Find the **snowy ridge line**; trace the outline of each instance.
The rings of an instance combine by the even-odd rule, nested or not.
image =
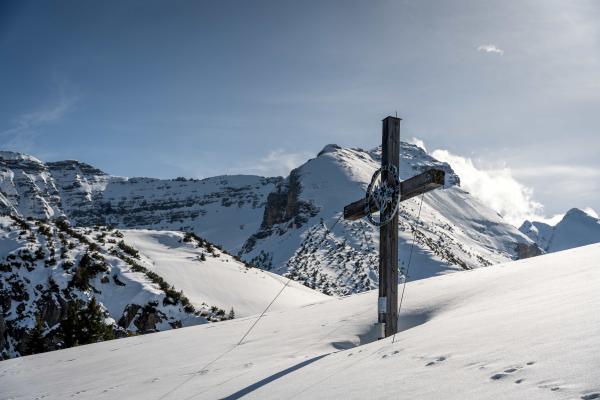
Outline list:
[[[221,176],[198,180],[181,178],[175,179],[129,178],[113,177],[87,164],[75,161],[47,163],[25,156],[0,158],[0,209],[13,210],[21,215],[47,219],[67,217],[75,226],[112,225],[122,229],[141,229],[191,231],[241,258],[246,262],[281,275],[293,274],[295,280],[329,295],[346,295],[377,288],[376,247],[367,245],[378,240],[372,227],[362,234],[359,227],[341,223],[338,230],[321,243],[321,220],[328,225],[335,223],[336,215],[351,200],[362,197],[373,173],[380,165],[380,148],[368,150],[328,145],[318,155],[294,169],[286,179],[249,176]],[[421,279],[460,270],[482,267],[539,254],[532,240],[505,222],[494,212],[459,187],[460,180],[449,165],[435,159],[417,146],[402,142],[400,146],[401,165],[400,178],[406,179],[432,167],[446,171],[445,188],[425,199],[413,257],[422,268],[407,279]],[[412,239],[409,226],[414,225],[417,202],[409,200],[400,206],[399,264],[405,266]]]

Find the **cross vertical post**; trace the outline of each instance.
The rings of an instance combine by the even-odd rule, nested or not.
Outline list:
[[[380,246],[379,269],[379,301],[378,322],[384,324],[384,336],[387,337],[394,334],[397,328],[398,288],[398,216],[397,213],[390,222],[380,227]],[[393,117],[389,116],[383,120],[382,135],[382,167],[392,165],[399,171],[400,141],[400,118]],[[388,179],[388,174],[386,171],[382,177],[383,181]],[[383,307],[385,301],[385,310]]]

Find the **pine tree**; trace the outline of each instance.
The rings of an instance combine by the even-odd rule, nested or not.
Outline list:
[[[232,307],[228,315],[228,319],[234,319],[235,317],[235,313],[233,307]]]
[[[38,312],[36,315],[36,322],[34,328],[30,331],[29,336],[29,340],[27,348],[27,354],[33,354],[42,353],[47,351],[44,332],[45,330],[44,326],[44,322],[41,317],[41,316]]]
[[[114,338],[112,328],[104,323],[105,318],[104,313],[94,297],[88,304],[88,306],[80,312],[81,316],[80,321],[82,325],[80,331],[80,344],[84,344],[93,343]]]
[[[65,347],[71,347],[79,345],[77,335],[77,331],[79,324],[79,302],[73,302],[68,305],[67,314],[66,318],[60,322],[60,336],[63,342]]]
[[[64,343],[65,347],[70,347],[97,342],[114,338],[114,333],[112,327],[104,323],[105,318],[103,310],[97,302],[95,298],[92,299],[85,308],[77,301],[70,304],[67,313],[67,318],[60,323],[60,335]]]

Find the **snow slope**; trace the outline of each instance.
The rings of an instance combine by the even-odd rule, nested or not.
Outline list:
[[[324,399],[339,398],[362,399],[576,399],[591,400],[600,398],[600,260],[600,244],[584,247],[486,268],[482,268],[408,283],[400,324],[402,330],[392,343],[391,338],[366,344],[376,311],[376,292],[370,292],[329,300],[298,309],[268,313],[241,346],[231,349],[255,319],[246,318],[91,345],[0,362],[0,399],[109,399],[116,398],[139,399]]]
[[[14,357],[33,352],[30,340],[37,315],[42,319],[44,334],[44,349],[51,350],[64,347],[59,328],[68,317],[68,309],[78,303],[87,304],[94,298],[106,316],[105,326],[109,324],[117,337],[165,330],[231,318],[230,310],[234,310],[234,317],[246,316],[261,312],[287,280],[281,276],[247,266],[232,256],[199,238],[186,238],[183,232],[131,230],[126,233],[103,227],[73,229],[64,224],[47,221],[28,221],[15,217],[0,216],[0,359]],[[328,297],[295,282],[289,282],[287,298],[276,305],[275,310],[301,306]]]
[[[199,250],[192,246],[182,245],[183,233],[145,230],[123,230],[125,241],[139,250],[149,269],[157,273],[174,286],[184,292],[194,306],[199,307],[203,304],[216,305],[227,311],[233,308],[236,316],[247,316],[260,313],[288,280],[287,278],[255,268],[249,268],[225,255],[217,258],[209,257],[204,262],[198,263]],[[273,311],[299,306],[329,298],[296,282],[291,282],[286,289],[286,296],[273,306]]]

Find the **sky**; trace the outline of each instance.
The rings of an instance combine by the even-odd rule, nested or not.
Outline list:
[[[592,0],[446,1],[179,1],[55,1],[3,0],[0,5],[0,149],[26,152],[46,161],[79,159],[119,176],[198,177],[240,173],[283,176],[331,142],[350,147],[372,148],[380,143],[381,118],[397,113],[402,119],[402,139],[420,142],[432,153],[462,171],[462,184],[516,222],[529,217],[550,218],[573,207],[600,209],[600,2]]]

